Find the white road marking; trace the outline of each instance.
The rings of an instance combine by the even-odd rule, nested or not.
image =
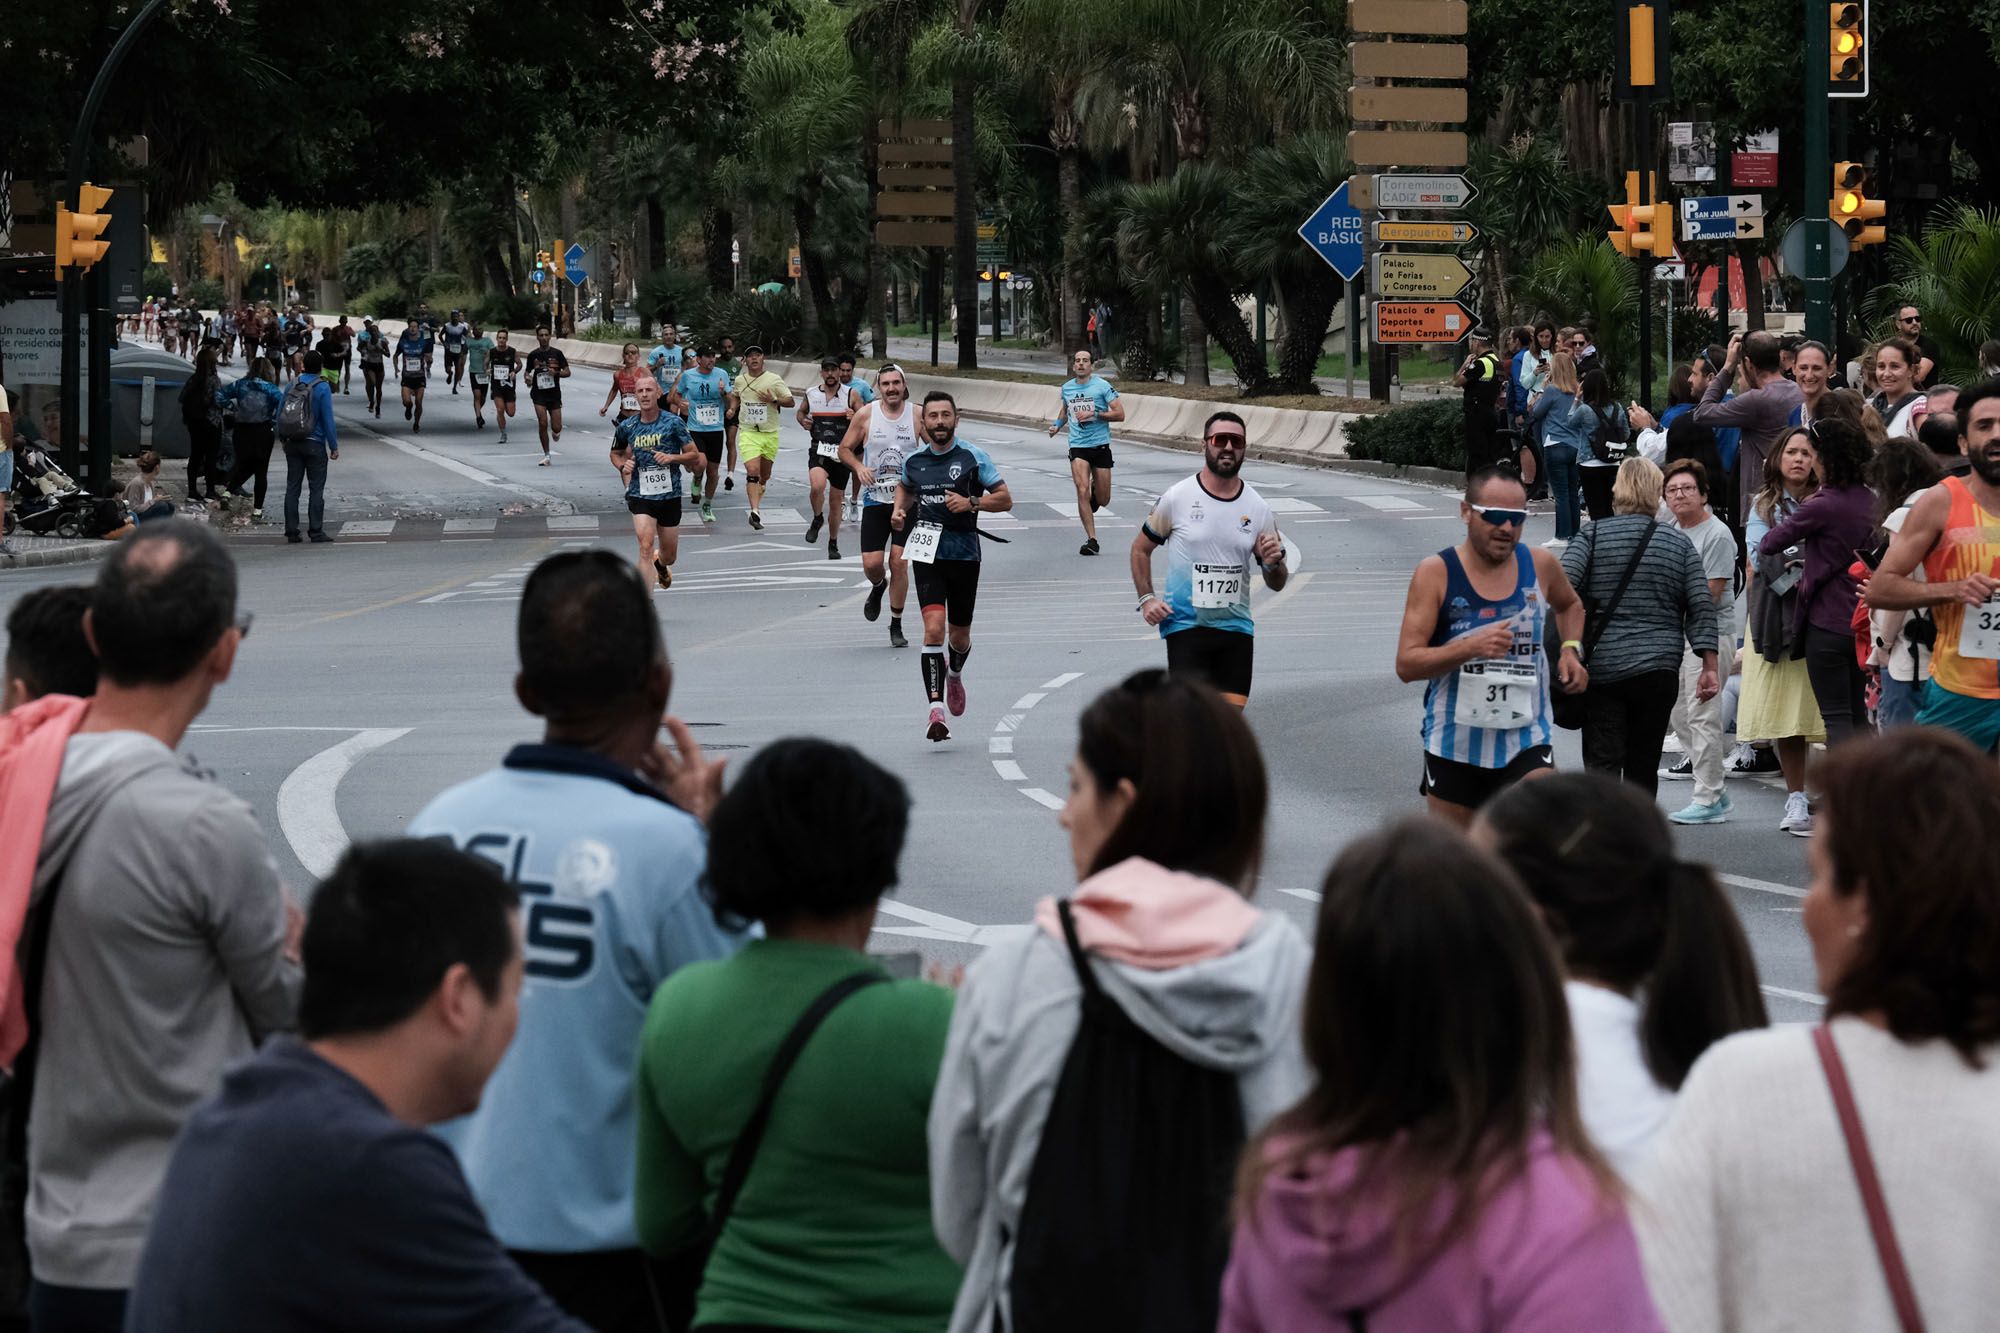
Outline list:
[[[1824,997],[1814,994],[1771,985],[1764,985],[1760,988],[1765,994],[1822,1007],[1825,1003]]]
[[[1426,507],[1419,502],[1400,495],[1357,495],[1343,498],[1378,511],[1400,511],[1420,509]]]
[[[548,508],[551,514],[562,515],[574,513],[576,508],[572,503],[520,483],[510,482],[451,457],[371,429],[362,428],[360,433],[368,435],[405,453],[474,481],[508,491]]]
[[[991,761],[996,772],[1002,780],[1016,783],[1026,781],[1026,774],[1018,762],[1008,759],[996,759]]]
[[[988,738],[989,754],[1002,755],[1010,755],[1014,752],[1013,747],[1013,736],[996,735]]]
[[[1256,615],[1268,617],[1284,606],[1286,602],[1313,580],[1314,574],[1310,572],[1296,574],[1289,579],[1285,587],[1269,597],[1256,607]]]
[[[1019,712],[1024,712],[1033,708],[1046,697],[1047,691],[1030,692],[1023,696],[1012,705],[1013,709]]]
[[[1081,678],[1083,673],[1071,672],[1057,676],[1039,687],[1044,692],[1053,691]]]
[[[386,536],[392,533],[396,525],[396,520],[374,520],[350,520],[342,522],[339,527],[338,535],[344,538],[374,536]]]
[[[566,514],[550,516],[547,520],[547,525],[550,530],[596,530],[599,526],[599,516],[595,514]]]
[[[1729,874],[1717,873],[1717,879],[1724,884],[1755,891],[1801,899],[1806,896],[1806,890],[1770,881]]]
[[[491,533],[497,528],[497,518],[491,517],[446,519],[443,532],[450,533]]]
[[[1049,508],[1065,518],[1073,520],[1079,518],[1075,500],[1042,502]],[[1115,520],[1119,517],[1107,506],[1096,511],[1095,518],[1100,522],[1109,519]]]
[[[411,728],[367,728],[304,761],[285,778],[277,793],[276,810],[279,825],[300,863],[318,880],[331,872],[349,842],[335,805],[339,782],[361,757],[408,734]]]
[[[1321,901],[1322,896],[1320,892],[1314,890],[1289,888],[1277,890],[1281,893],[1315,903]]]
[[[1324,513],[1323,507],[1314,503],[1294,497],[1282,497],[1266,498],[1266,505],[1274,513],[1298,514],[1311,513]]]
[[[1064,803],[1062,799],[1040,787],[1024,787],[1016,789],[1024,796],[1051,810],[1062,810]]]

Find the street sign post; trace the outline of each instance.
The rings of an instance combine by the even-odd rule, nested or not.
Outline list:
[[[1351,182],[1366,182],[1367,200],[1354,199],[1357,207],[1391,210],[1455,210],[1464,208],[1476,194],[1476,188],[1465,176],[1457,174],[1377,174],[1351,178]]]
[[[1459,300],[1434,302],[1377,300],[1374,304],[1374,340],[1382,345],[1423,345],[1456,343],[1466,337],[1476,325],[1476,314]]]
[[[1300,237],[1344,279],[1351,282],[1362,270],[1365,263],[1364,226],[1360,212],[1349,204],[1349,184],[1343,181],[1298,229]]]
[[[1685,198],[1680,201],[1683,241],[1729,240],[1761,237],[1764,233],[1764,203],[1761,195],[1716,195]]]
[[[1374,239],[1379,243],[1432,244],[1462,245],[1477,240],[1481,234],[1476,225],[1459,222],[1402,221],[1379,221],[1373,224]]]
[[[563,253],[564,274],[574,287],[581,287],[588,279],[588,257],[585,247],[578,243],[573,242]]]
[[[1473,275],[1472,269],[1454,254],[1434,252],[1385,252],[1375,254],[1371,288],[1380,297],[1412,297],[1446,299],[1457,296],[1469,283]]]

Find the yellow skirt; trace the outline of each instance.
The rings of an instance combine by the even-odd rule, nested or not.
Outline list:
[[[1809,680],[1804,661],[1786,658],[1773,662],[1758,655],[1746,625],[1736,732],[1739,741],[1762,741],[1801,736],[1812,742],[1825,741],[1825,728]]]

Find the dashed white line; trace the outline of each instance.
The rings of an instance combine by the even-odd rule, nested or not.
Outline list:
[[[1052,810],[1062,810],[1065,801],[1042,788],[1036,787],[1016,788],[1021,794]]]
[[[1012,783],[1016,783],[1026,781],[1027,775],[1017,761],[996,759],[991,762],[996,772],[1002,780]]]
[[[989,754],[1000,755],[1011,755],[1013,751],[1013,737],[1009,735],[993,735],[988,739]]]
[[[1045,693],[1053,691],[1081,678],[1082,674],[1073,672],[1060,675],[1045,683],[1038,688]]]
[[[1013,710],[1024,712],[1034,707],[1047,696],[1047,690],[1038,692],[1032,692],[1023,696],[1012,705]]]
[[[1806,890],[1775,882],[1736,875],[1718,873],[1717,878],[1721,883],[1754,891],[1802,899],[1808,894]]]

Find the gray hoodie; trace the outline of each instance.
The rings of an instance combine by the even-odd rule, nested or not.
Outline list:
[[[253,814],[245,802],[188,769],[157,739],[134,731],[79,734],[70,740],[48,815],[33,889],[38,899],[62,873],[41,997],[38,1062],[29,1123],[27,1231],[34,1276],[49,1284],[103,1289],[130,1288],[174,1139],[195,1106],[218,1089],[225,1066],[249,1055],[262,1035],[292,1025],[301,973],[283,957],[286,922],[281,880]]]
[[[951,1333],[992,1333],[997,1307],[1005,1322],[1014,1237],[1048,1109],[1080,1020],[1081,988],[1065,945],[1039,929],[996,945],[970,967],[958,1000],[931,1107],[928,1129],[934,1225],[944,1249],[967,1268],[950,1326]],[[1265,912],[1232,953],[1158,971],[1094,958],[1103,989],[1149,1035],[1196,1064],[1238,1074],[1247,1130],[1252,1134],[1310,1090],[1311,1076],[1299,1043],[1298,1027],[1311,950],[1299,931],[1284,917]]]

